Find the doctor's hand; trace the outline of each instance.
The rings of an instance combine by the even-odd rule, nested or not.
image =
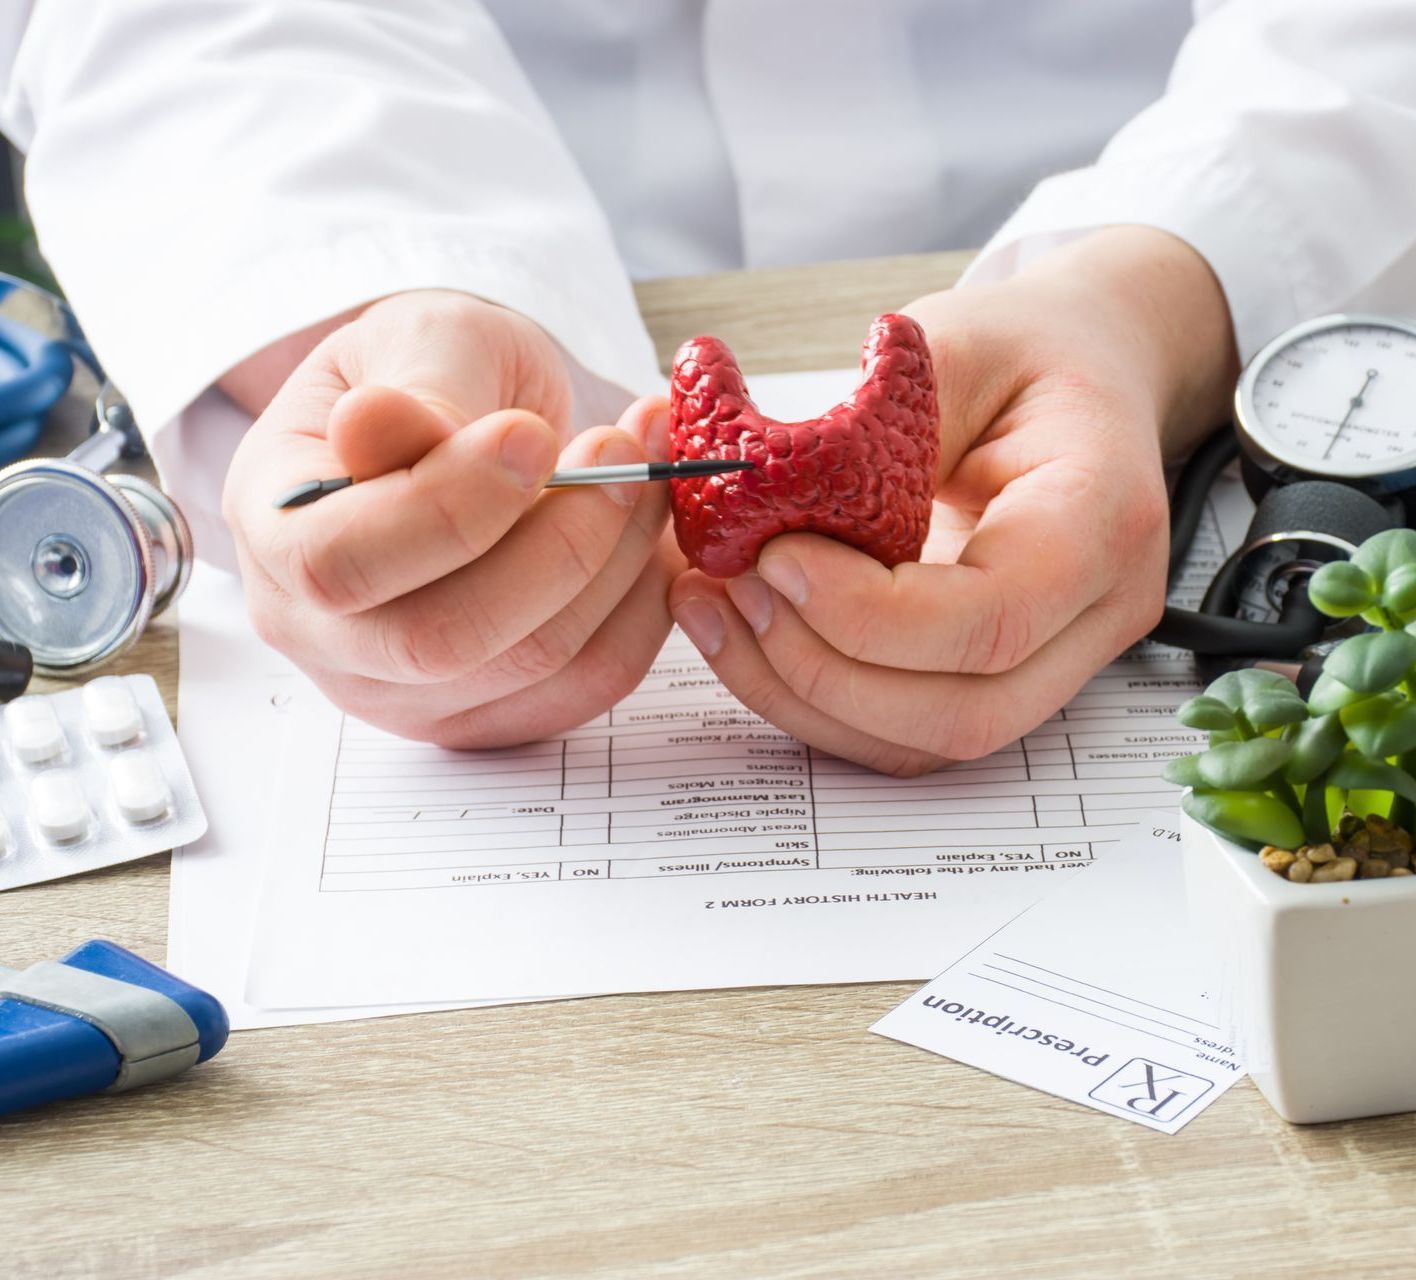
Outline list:
[[[923,324],[933,350],[941,408],[942,452],[933,520],[923,561],[887,569],[861,552],[817,535],[787,534],[764,547],[755,571],[724,584],[692,571],[677,579],[670,596],[676,619],[738,698],[770,721],[821,749],[887,772],[911,776],[953,761],[981,757],[1021,737],[1058,709],[1097,671],[1156,624],[1163,606],[1168,558],[1168,507],[1162,456],[1179,456],[1222,417],[1238,371],[1230,320],[1220,287],[1200,255],[1164,232],[1117,227],[1055,251],[1004,283],[933,294],[905,309]]]
[[[669,628],[665,595],[674,570],[658,548],[666,517],[666,485],[644,484],[542,491],[554,468],[641,462],[667,456],[667,408],[661,399],[631,405],[618,426],[592,429],[565,443],[571,398],[562,356],[549,338],[528,319],[464,295],[430,291],[391,296],[316,332],[271,348],[222,380],[224,389],[255,411],[269,401],[238,450],[228,475],[223,509],[235,536],[250,613],[259,635],[302,667],[339,706],[362,719],[402,735],[456,747],[492,746],[538,738],[592,718],[631,690],[649,667]],[[347,474],[361,482],[309,507],[273,510],[274,497],[304,480]]]

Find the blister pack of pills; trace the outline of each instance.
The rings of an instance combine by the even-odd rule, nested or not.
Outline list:
[[[55,694],[22,696],[4,706],[0,715],[0,891],[54,879],[144,857],[195,841],[206,831],[207,822],[183,753],[155,682],[149,675],[99,677],[82,686]]]

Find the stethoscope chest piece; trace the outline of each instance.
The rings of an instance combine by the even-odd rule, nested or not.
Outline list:
[[[175,601],[185,587],[192,561],[192,539],[185,519],[165,495],[142,479],[126,475],[106,476],[72,459],[34,459],[15,464],[0,472],[0,640],[23,645],[32,652],[36,671],[50,675],[76,674],[116,657],[136,641],[151,618]]]

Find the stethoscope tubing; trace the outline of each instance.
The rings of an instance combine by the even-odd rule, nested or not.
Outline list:
[[[13,317],[0,315],[0,354],[14,367],[11,375],[0,382],[0,464],[16,460],[34,447],[48,412],[70,391],[76,362],[87,367],[102,386],[106,380],[103,370],[83,335],[75,314],[64,300],[37,285],[0,271],[0,304],[14,293],[25,293],[58,320],[63,336],[48,335]]]

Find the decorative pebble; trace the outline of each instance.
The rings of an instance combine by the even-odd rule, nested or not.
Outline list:
[[[1356,873],[1358,864],[1356,859],[1348,857],[1339,857],[1332,862],[1316,868],[1312,873],[1311,879],[1313,883],[1321,883],[1353,880]]]
[[[1409,866],[1411,862],[1413,843],[1411,835],[1382,816],[1373,814],[1366,819],[1371,854],[1384,860],[1391,866]]]
[[[1332,842],[1302,845],[1295,851],[1267,845],[1260,850],[1259,859],[1268,869],[1294,883],[1326,883],[1416,875],[1416,842],[1408,832],[1381,815],[1369,814],[1364,820],[1347,810],[1338,822]]]
[[[1280,875],[1285,875],[1296,860],[1297,855],[1291,851],[1271,846],[1266,846],[1261,851],[1259,856],[1262,863],[1271,870]]]

